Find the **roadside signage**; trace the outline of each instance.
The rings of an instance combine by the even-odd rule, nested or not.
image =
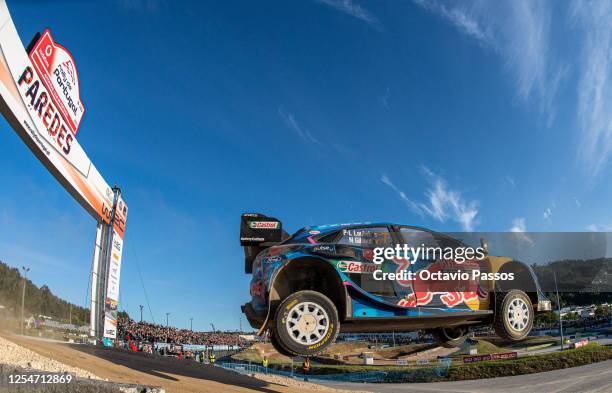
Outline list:
[[[81,98],[79,78],[75,62],[69,51],[55,41],[49,29],[45,30],[33,45],[29,55],[25,50],[12,20],[5,0],[0,0],[0,112],[17,134],[45,167],[75,199],[98,222],[93,260],[91,310],[91,333],[101,338],[116,338],[116,312],[118,303],[121,262],[125,227],[127,216],[127,206],[118,189],[112,189],[100,174],[76,139],[85,108]]]
[[[109,224],[111,215],[113,199],[113,191],[98,171],[76,139],[76,134],[85,109],[80,98],[78,76],[75,64],[70,53],[54,41],[49,30],[45,30],[29,55],[25,50],[14,25],[5,1],[0,0],[0,111],[18,135],[38,159],[60,183],[96,220]]]
[[[29,55],[30,59],[43,83],[46,88],[50,93],[50,98],[65,121],[71,133],[76,136],[85,108],[81,100],[78,75],[73,57],[66,49],[54,41],[49,29],[46,29],[36,43]]]
[[[117,311],[119,299],[119,290],[121,266],[125,225],[127,218],[127,206],[119,194],[116,206],[111,241],[110,262],[109,266],[107,287],[105,303],[104,332],[104,337],[116,338],[117,332]]]
[[[517,358],[517,352],[504,352],[506,353],[501,353],[489,354],[473,356],[467,356],[463,357],[463,363],[471,363],[483,361],[494,360],[505,360]]]

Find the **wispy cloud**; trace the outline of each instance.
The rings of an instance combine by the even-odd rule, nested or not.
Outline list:
[[[476,223],[476,218],[478,214],[477,201],[465,201],[460,192],[449,188],[445,180],[431,171],[423,165],[422,172],[429,185],[424,194],[425,198],[425,202],[417,202],[411,199],[401,190],[396,186],[386,174],[381,174],[381,181],[392,189],[397,195],[413,212],[422,216],[429,216],[441,222],[450,219],[459,223],[465,231],[472,231]]]
[[[435,0],[415,0],[415,3],[425,9],[438,15],[452,24],[462,33],[478,41],[483,47],[491,49],[500,55],[507,70],[515,80],[518,98],[526,101],[533,98],[537,99],[541,113],[545,114],[549,126],[555,117],[554,100],[560,83],[568,71],[564,65],[551,61],[551,50],[550,35],[552,15],[552,5],[545,1],[536,1],[516,0],[492,3],[484,1],[468,2],[443,2]]]
[[[585,228],[589,231],[594,232],[612,232],[612,225],[591,224],[590,224]]]
[[[324,4],[346,14],[356,18],[362,20],[367,23],[376,30],[380,30],[382,27],[377,17],[357,3],[352,0],[317,0],[317,2]]]
[[[548,220],[552,217],[553,213],[553,211],[556,207],[556,203],[554,201],[552,204],[545,209],[542,215],[544,220]]]
[[[530,245],[534,244],[533,240],[525,233],[527,230],[526,223],[526,219],[523,217],[518,217],[513,220],[511,228],[508,230],[514,234],[516,239],[522,242],[524,242]]]
[[[448,21],[462,33],[498,54],[516,84],[516,96],[525,102],[535,100],[548,125],[552,125],[556,114],[555,103],[560,88],[565,81],[575,80],[567,77],[571,72],[575,73],[577,97],[576,114],[580,139],[577,154],[590,176],[596,176],[609,167],[612,157],[612,76],[612,3],[604,1],[594,2],[575,0],[570,3],[547,1],[512,0],[493,2],[480,1],[470,2],[444,2],[437,0],[413,0],[416,4]],[[552,38],[552,31],[571,36],[574,47],[568,50],[566,44],[558,45]]]
[[[424,8],[441,16],[449,21],[458,28],[462,32],[486,45],[495,45],[493,34],[489,27],[482,24],[478,19],[477,15],[471,11],[468,7],[458,7],[433,0],[414,0],[414,2]]]
[[[597,175],[609,164],[612,153],[612,26],[612,2],[591,2],[575,1],[572,6],[572,21],[584,33],[584,42],[581,55],[581,69],[578,90],[578,121],[583,136],[579,154],[586,164],[587,168],[591,174]]]
[[[383,96],[379,97],[379,100],[383,107],[387,109],[389,108],[389,107],[390,87],[388,85],[385,90],[385,94]]]
[[[295,118],[294,113],[286,113],[280,106],[278,109],[278,113],[280,117],[287,126],[292,131],[304,141],[310,143],[321,145],[321,142],[316,138],[305,128],[300,125]]]
[[[513,220],[512,226],[509,230],[511,231],[509,232],[521,233],[526,232],[526,228],[525,219],[526,218],[520,217]]]

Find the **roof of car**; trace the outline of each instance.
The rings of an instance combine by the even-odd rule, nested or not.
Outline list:
[[[401,224],[386,222],[357,222],[351,223],[330,224],[314,226],[309,226],[302,228],[295,233],[292,237],[293,240],[334,232],[343,229],[347,229],[361,227],[365,227],[390,226],[388,225],[406,226],[406,224]]]

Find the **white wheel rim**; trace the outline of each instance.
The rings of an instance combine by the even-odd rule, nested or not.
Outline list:
[[[292,339],[296,342],[302,345],[312,345],[322,340],[325,336],[329,328],[329,319],[325,310],[318,304],[310,302],[303,302],[295,305],[291,308],[286,318],[286,329]]]
[[[513,330],[518,331],[523,331],[527,326],[529,321],[530,315],[529,308],[527,304],[522,298],[517,298],[512,300],[508,307],[507,316],[509,324]]]

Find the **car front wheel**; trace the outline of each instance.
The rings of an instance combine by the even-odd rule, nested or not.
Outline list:
[[[291,358],[295,356],[295,355],[290,352],[281,345],[278,340],[278,333],[273,329],[272,328],[269,332],[268,339],[269,337],[270,342],[275,350],[280,354]]]
[[[530,332],[533,325],[534,315],[533,306],[531,301],[526,293],[520,290],[513,290],[506,292],[496,293],[496,300],[494,320],[493,326],[498,336],[507,340],[518,341],[524,339]]]
[[[333,343],[339,331],[339,323],[337,310],[333,303],[324,295],[316,291],[304,290],[288,296],[278,307],[275,317],[275,338],[280,346],[295,356],[310,356],[320,353]]]

